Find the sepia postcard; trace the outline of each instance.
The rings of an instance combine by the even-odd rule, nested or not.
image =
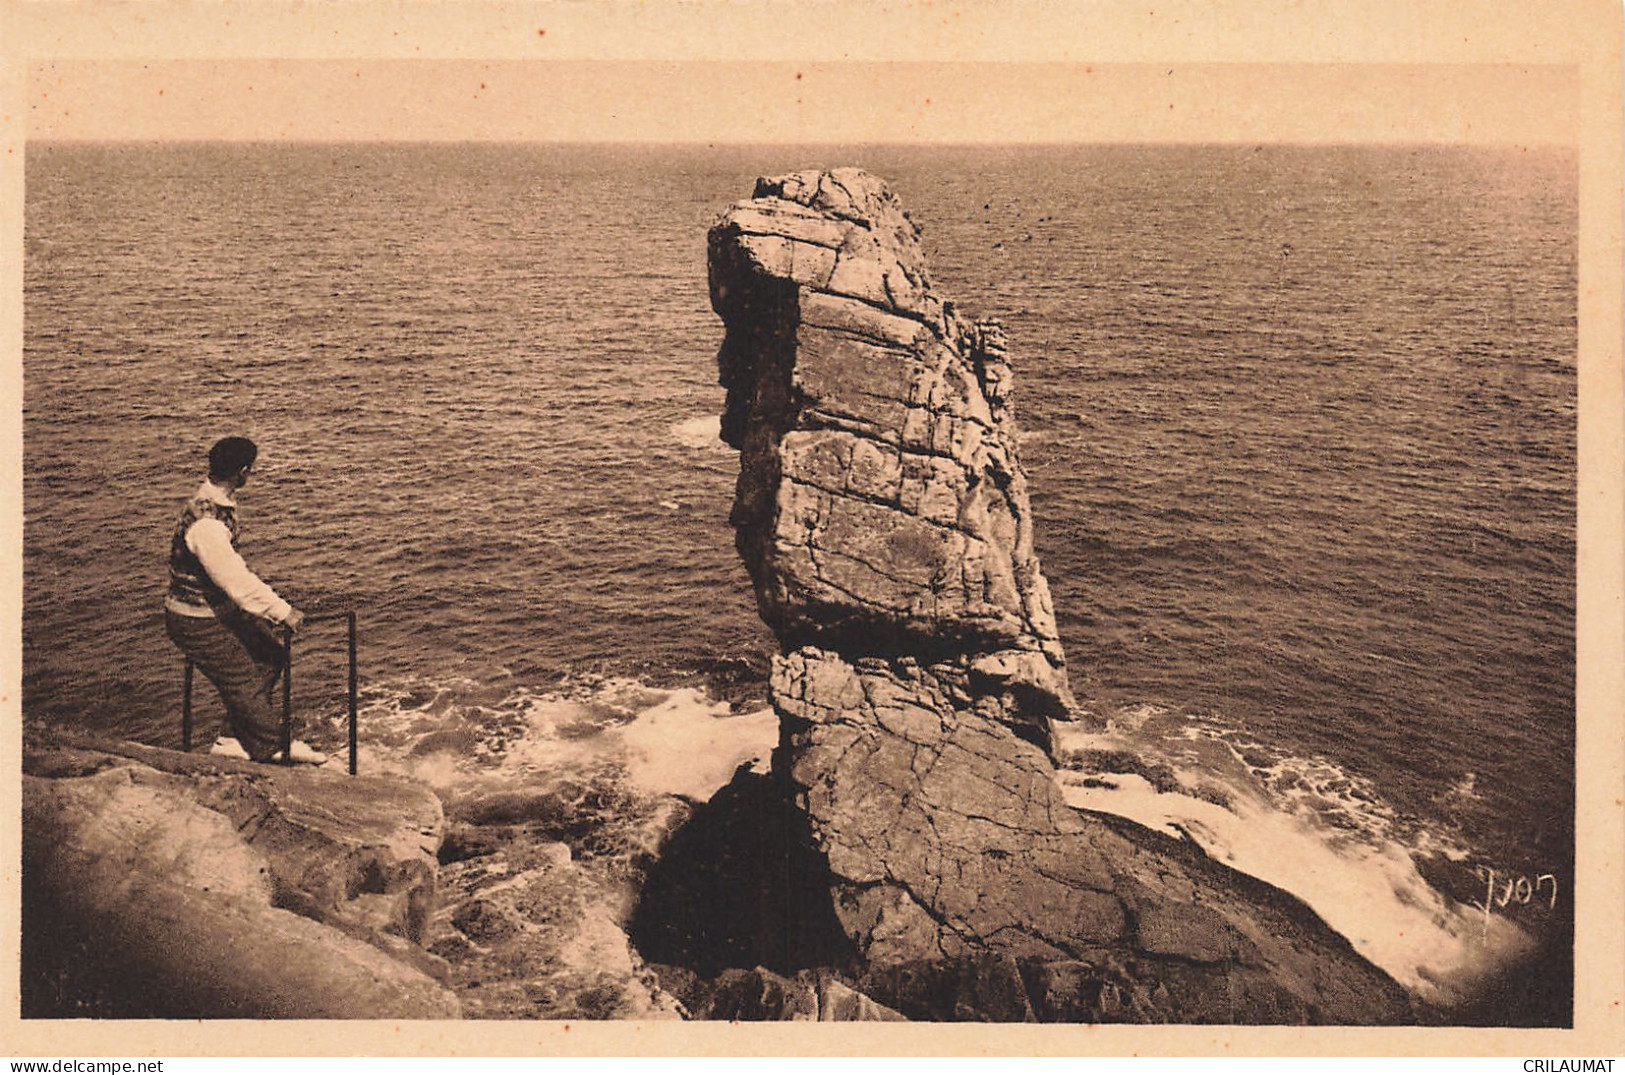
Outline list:
[[[0,753],[4,1038],[16,1056],[1010,1054],[1602,1055],[1625,1051],[1625,759],[1620,9],[1594,0],[1559,3],[834,3],[8,4],[0,12],[6,518]]]

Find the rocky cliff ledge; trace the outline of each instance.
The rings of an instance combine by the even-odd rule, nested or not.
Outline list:
[[[340,766],[290,769],[31,727],[24,732],[22,1011],[29,1018],[432,1018],[633,1019],[678,1018],[683,1012],[643,965],[622,928],[643,875],[690,808],[676,796],[636,795],[613,765],[534,775],[523,788],[498,788],[475,778],[457,792],[397,777],[345,775]]]
[[[709,234],[710,297],[727,330],[718,361],[727,396],[721,434],[741,455],[733,522],[762,616],[781,642],[770,685],[782,732],[774,763],[792,837],[806,856],[799,887],[823,892],[848,942],[860,989],[911,1017],[1141,1021],[1394,1023],[1412,1018],[1406,994],[1294,898],[1207,860],[1199,851],[1130,824],[1072,810],[1063,802],[1052,766],[1050,724],[1074,711],[1048,591],[1032,546],[1033,520],[1019,457],[1005,338],[997,323],[967,320],[933,291],[914,224],[879,179],[854,169],[760,179],[751,198],[733,206]]]
[[[23,1015],[33,1017],[250,1018],[446,1018],[460,1015],[458,999],[437,981],[446,965],[422,949],[435,905],[436,858],[444,824],[440,802],[429,790],[399,781],[311,772],[70,736],[31,734],[25,746],[23,786]]]

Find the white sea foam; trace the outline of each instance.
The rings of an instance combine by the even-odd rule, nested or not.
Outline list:
[[[704,801],[726,784],[741,765],[765,767],[779,732],[771,709],[737,715],[695,688],[656,689],[630,678],[593,678],[546,691],[514,686],[495,690],[468,680],[444,679],[432,683],[408,678],[370,690],[371,698],[361,712],[360,770],[389,773],[418,780],[444,793],[458,794],[525,786],[542,773],[585,773],[610,769],[631,789],[644,794],[673,794]]]
[[[763,770],[779,737],[778,717],[771,708],[731,717],[726,703],[713,702],[698,692],[686,689],[672,692],[667,699],[640,713],[636,720],[621,730],[620,737],[626,747],[630,782],[641,790],[683,795],[696,800],[707,799],[730,780],[740,766],[748,764]]]
[[[1171,776],[1177,788],[1113,766],[1063,770],[1059,775],[1063,795],[1075,807],[1120,816],[1199,845],[1213,859],[1300,897],[1363,955],[1424,1000],[1448,1006],[1533,944],[1529,936],[1503,917],[1488,917],[1437,892],[1419,873],[1411,855],[1420,850],[1460,859],[1466,852],[1449,840],[1404,825],[1371,786],[1322,759],[1271,756],[1238,727],[1184,718],[1151,705],[1115,711],[1107,732],[1059,728],[1058,749],[1088,759],[1136,758]],[[590,677],[545,690],[450,679],[431,682],[407,679],[373,688],[362,712],[361,770],[409,776],[453,797],[523,787],[545,774],[587,775],[609,771],[617,782],[642,795],[672,794],[703,802],[725,785],[742,765],[764,770],[779,733],[771,708],[738,715],[697,688],[654,689],[634,679]]]
[[[726,449],[727,445],[720,440],[720,418],[713,414],[692,417],[672,424],[670,428],[673,437],[684,447],[694,449],[705,449],[709,448]]]
[[[1075,807],[1116,815],[1197,843],[1211,858],[1300,897],[1363,955],[1422,999],[1447,1006],[1462,999],[1481,981],[1531,948],[1534,940],[1511,922],[1466,908],[1433,888],[1418,872],[1412,853],[1425,850],[1460,858],[1465,852],[1444,838],[1409,829],[1401,838],[1395,814],[1369,786],[1320,759],[1282,758],[1267,766],[1216,763],[1225,757],[1242,764],[1244,754],[1215,727],[1189,727],[1169,750],[1153,736],[1138,735],[1134,730],[1163,711],[1141,709],[1123,712],[1123,724],[1104,734],[1062,729],[1058,745],[1065,751],[1125,753],[1170,765],[1180,789],[1159,788],[1137,773],[1067,770],[1060,774],[1063,795]],[[1206,759],[1199,770],[1177,763],[1196,756]]]

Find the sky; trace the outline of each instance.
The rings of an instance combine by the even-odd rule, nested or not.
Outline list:
[[[1464,144],[1570,145],[1576,136],[1580,80],[1572,65],[1495,63],[1106,63],[1060,62],[591,60],[136,58],[37,59],[28,65],[25,117],[28,139],[234,140],[589,141],[666,143],[1413,142]]]

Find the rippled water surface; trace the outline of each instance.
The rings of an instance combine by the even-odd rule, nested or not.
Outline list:
[[[1329,767],[1419,827],[1446,832],[1478,861],[1569,878],[1572,836],[1576,178],[1571,154],[1416,148],[703,149],[510,146],[33,145],[27,148],[25,382],[25,710],[30,717],[113,728],[153,742],[177,742],[181,663],[160,628],[167,535],[215,437],[243,432],[262,444],[261,464],[241,500],[247,558],[297,604],[357,607],[369,699],[424,683],[472,683],[492,701],[552,684],[567,667],[660,677],[768,647],[726,524],[737,459],[711,437],[722,400],[713,362],[722,329],[706,302],[705,228],[762,173],[856,162],[886,176],[921,225],[939,290],[974,313],[1003,315],[1010,332],[1039,537],[1079,693],[1105,714],[1147,704],[1230,733],[1259,776]],[[342,684],[342,650],[329,627],[300,641],[300,697],[331,700]]]

